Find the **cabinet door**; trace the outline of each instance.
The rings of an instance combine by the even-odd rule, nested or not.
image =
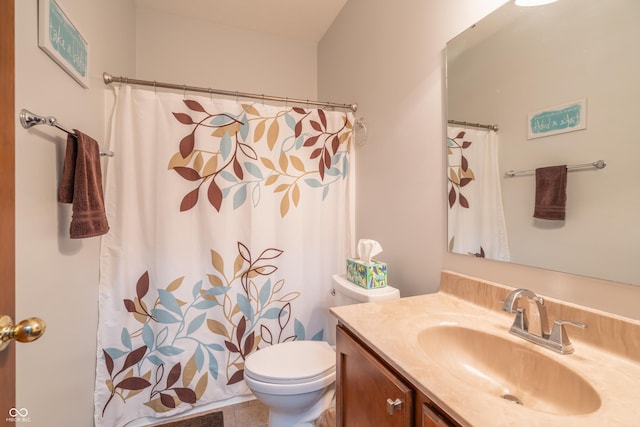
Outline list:
[[[337,346],[337,427],[388,427],[411,427],[414,408],[414,392],[403,381],[353,338],[339,325],[336,336]]]
[[[426,404],[422,404],[422,422],[421,427],[449,427],[450,425],[445,421],[428,406]]]

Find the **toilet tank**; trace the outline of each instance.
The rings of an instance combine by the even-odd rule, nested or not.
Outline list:
[[[374,289],[366,289],[352,283],[346,279],[346,275],[333,274],[333,290],[330,305],[333,307],[361,303],[397,299],[401,297],[398,289],[390,286]],[[331,345],[335,345],[335,331],[337,324],[337,320],[333,315],[329,314],[329,326],[328,341]]]
[[[390,286],[372,289],[366,289],[354,284],[347,280],[346,276],[335,274],[333,277],[333,288],[335,292],[333,306],[339,306],[359,303],[380,301],[400,298],[399,290]]]

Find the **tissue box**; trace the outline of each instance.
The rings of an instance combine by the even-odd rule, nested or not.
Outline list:
[[[370,263],[357,259],[347,258],[347,272],[346,276],[349,281],[361,287],[369,289],[385,287],[387,284],[387,264],[385,263],[374,260]]]

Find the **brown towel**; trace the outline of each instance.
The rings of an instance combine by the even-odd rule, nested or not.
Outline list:
[[[108,232],[109,228],[104,205],[99,147],[97,142],[89,136],[79,131],[74,129],[75,136],[70,134],[67,139],[66,151],[59,190],[59,201],[63,203],[73,203],[73,213],[70,228],[70,238],[84,238],[102,235]]]
[[[567,165],[561,165],[536,169],[536,187],[534,217],[537,218],[551,220],[565,220],[565,214],[566,193],[567,177]]]

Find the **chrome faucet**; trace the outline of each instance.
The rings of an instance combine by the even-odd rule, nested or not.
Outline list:
[[[553,329],[549,331],[549,325],[546,308],[544,304],[544,299],[538,296],[530,290],[521,288],[515,290],[509,294],[503,303],[502,310],[507,312],[517,314],[510,329],[510,333],[537,344],[562,354],[568,354],[573,353],[574,349],[563,326],[568,325],[582,328],[586,328],[585,324],[579,322],[559,320],[554,321]],[[522,298],[526,298],[526,306],[520,307],[518,303]]]

